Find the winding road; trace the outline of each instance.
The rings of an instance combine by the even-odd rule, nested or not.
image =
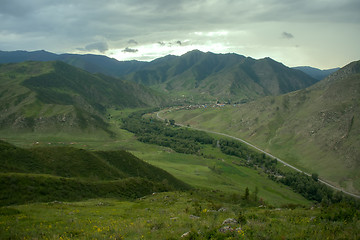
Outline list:
[[[257,150],[272,158],[277,159],[277,161],[295,170],[296,171],[303,173],[309,176],[311,176],[312,175],[299,169],[280,159],[250,143],[249,143],[242,139],[226,134],[218,132],[210,131],[211,130],[202,129],[190,126],[186,126],[182,124],[176,123],[176,125],[193,129],[206,132],[209,133],[220,135],[231,138],[235,140],[239,141]],[[346,191],[327,182],[322,179],[319,178],[318,181],[338,191],[340,191],[346,194],[360,199],[360,195],[357,195]],[[165,119],[159,116],[159,114],[166,110],[163,110],[161,111],[156,112],[156,117],[161,120],[164,121]]]

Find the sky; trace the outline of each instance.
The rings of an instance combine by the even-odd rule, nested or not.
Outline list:
[[[322,69],[341,67],[353,61],[360,60],[360,0],[354,0],[155,0],[110,0],[104,1],[92,0],[0,0],[0,50],[5,51],[24,50],[29,51],[44,50],[56,53],[99,54],[122,60],[134,60],[149,61],[169,54],[180,55],[194,49],[219,53],[235,53],[257,59],[269,57],[290,67],[299,66],[310,66]]]

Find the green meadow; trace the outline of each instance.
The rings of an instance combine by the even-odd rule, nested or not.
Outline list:
[[[191,189],[149,193],[143,192],[143,196],[133,195],[123,195],[104,197],[97,195],[86,195],[79,201],[75,196],[72,201],[58,199],[46,200],[25,204],[12,204],[0,208],[0,239],[358,239],[360,235],[360,224],[358,212],[340,205],[326,208],[306,199],[283,184],[270,180],[262,170],[240,166],[238,157],[226,155],[217,148],[210,145],[203,145],[197,155],[178,153],[166,147],[139,142],[134,134],[120,128],[122,119],[134,110],[111,110],[110,115],[110,129],[115,135],[107,135],[100,130],[81,135],[66,133],[54,135],[28,133],[20,135],[15,135],[7,132],[1,133],[1,139],[26,149],[40,150],[49,147],[68,147],[89,150],[91,154],[100,151],[126,150],[142,160],[167,171],[178,179],[191,186]],[[223,223],[228,218],[235,219],[234,223]],[[103,184],[104,190],[111,189],[111,185]],[[49,177],[49,181],[53,180],[56,184],[57,178]],[[6,177],[11,173],[3,173]],[[47,174],[40,177],[46,178]]]
[[[360,220],[353,220],[351,215],[334,219],[329,215],[329,211],[342,211],[341,207],[324,210],[293,205],[286,205],[277,208],[255,206],[250,202],[228,196],[221,192],[214,192],[190,191],[188,192],[177,192],[157,193],[131,201],[123,201],[115,199],[95,199],[77,202],[60,202],[38,203],[0,208],[0,227],[1,239],[358,239],[360,235]],[[230,218],[236,221],[230,224],[223,222]]]

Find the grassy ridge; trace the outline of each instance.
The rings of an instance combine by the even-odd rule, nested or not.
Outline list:
[[[158,182],[154,182],[143,178],[128,178],[120,180],[106,181],[88,181],[71,178],[58,177],[51,175],[38,174],[0,173],[0,205],[4,206],[24,204],[35,202],[68,201],[79,201],[92,198],[109,198],[132,199],[148,195],[154,192],[158,192],[174,190],[170,185]]]
[[[149,194],[155,191],[161,191],[179,189],[189,189],[188,185],[180,181],[165,171],[142,161],[131,154],[124,151],[118,151],[106,152],[102,151],[96,152],[90,152],[85,150],[68,147],[38,147],[30,149],[22,149],[2,141],[0,143],[0,155],[1,189],[0,193],[1,205],[15,204],[38,201],[45,201],[64,200],[71,201],[97,197],[137,197]]]

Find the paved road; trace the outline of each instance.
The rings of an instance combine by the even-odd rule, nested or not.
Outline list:
[[[210,133],[225,136],[234,139],[243,143],[263,153],[272,158],[277,159],[277,161],[297,171],[305,174],[309,176],[311,176],[312,175],[299,169],[276,157],[269,153],[261,149],[250,143],[249,143],[242,139],[226,134],[218,132],[210,131],[211,130],[202,129],[190,126],[186,126],[182,124],[176,123],[176,125],[184,127],[192,128],[193,129]],[[322,179],[319,178],[318,181],[338,191],[340,191],[356,198],[360,198],[360,196],[346,191],[331,184]],[[159,114],[163,111],[158,111],[160,112],[156,112],[156,117],[164,122],[164,118],[160,117]]]

